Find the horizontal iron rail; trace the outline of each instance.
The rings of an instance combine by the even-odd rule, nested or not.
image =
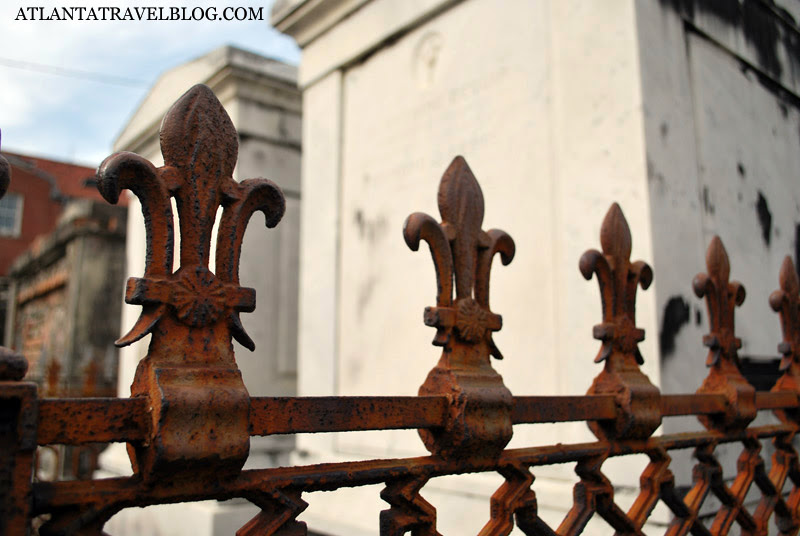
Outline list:
[[[440,426],[446,421],[448,406],[447,398],[442,396],[424,396],[420,397],[287,397],[283,398],[259,397],[251,399],[250,422],[251,435],[260,436],[277,434],[398,429],[430,428]]]
[[[108,507],[119,508],[136,505],[141,506],[208,499],[227,499],[245,495],[251,492],[293,489],[305,492],[328,491],[340,488],[385,483],[399,478],[416,477],[432,477],[491,471],[512,464],[536,466],[576,462],[599,456],[612,457],[736,442],[746,439],[761,439],[797,433],[795,425],[768,425],[748,429],[740,433],[694,432],[652,437],[648,440],[565,444],[505,450],[495,461],[447,460],[434,456],[321,464],[316,465],[247,470],[230,479],[215,479],[201,483],[191,479],[161,479],[161,486],[152,487],[135,476],[87,481],[38,482],[34,484],[34,515],[85,504],[93,504],[95,509],[101,510]]]
[[[45,398],[38,401],[38,417],[37,440],[39,445],[57,444],[78,445],[97,442],[121,442],[138,441],[146,437],[148,424],[146,400],[142,398],[84,398],[66,399]]]
[[[424,396],[420,397],[255,397],[251,398],[250,433],[254,436],[299,433],[429,428],[442,427],[447,417],[448,402],[445,396]],[[41,445],[56,444],[78,445],[99,442],[137,442],[147,437],[148,422],[146,402],[144,398],[79,398],[75,399],[43,399],[39,401],[37,442]],[[584,421],[614,419],[617,411],[614,397],[610,395],[581,396],[515,396],[512,417],[513,424]],[[726,401],[723,395],[709,394],[690,394],[686,395],[661,395],[661,416],[702,415],[725,412]],[[757,392],[756,409],[765,410],[799,407],[797,394],[789,392]]]

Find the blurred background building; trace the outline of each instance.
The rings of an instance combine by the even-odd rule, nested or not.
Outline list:
[[[5,344],[11,344],[13,340],[5,335],[8,330],[5,322],[8,305],[9,269],[14,259],[28,249],[37,237],[50,233],[54,230],[67,202],[73,198],[101,199],[99,193],[87,183],[93,180],[94,169],[82,166],[27,155],[3,152],[9,162],[14,179],[6,195],[0,202],[0,243],[3,253],[0,257],[0,286],[4,297],[0,302],[0,308],[3,320],[0,324]]]

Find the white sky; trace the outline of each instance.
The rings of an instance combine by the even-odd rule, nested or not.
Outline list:
[[[293,41],[270,27],[269,18],[272,1],[234,0],[168,0],[164,2],[149,0],[38,0],[1,0],[0,5],[0,128],[2,132],[2,150],[48,157],[95,166],[110,153],[112,143],[151,86],[162,72],[226,44],[233,45],[294,64],[299,61],[299,52]],[[51,8],[55,6],[189,6],[214,6],[220,14],[226,6],[263,7],[264,21],[147,21],[141,22],[81,21],[16,21],[19,9],[35,5]],[[39,67],[31,64],[91,73],[116,81],[123,79],[130,83],[107,83],[85,78],[38,72]]]

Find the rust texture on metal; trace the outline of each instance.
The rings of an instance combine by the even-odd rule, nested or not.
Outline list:
[[[0,535],[26,535],[32,506],[32,484],[34,459],[36,448],[36,432],[37,397],[35,384],[19,381],[18,369],[14,368],[11,375],[0,374],[0,461],[0,520]],[[0,351],[0,364],[9,361],[16,362],[18,356],[3,347]]]
[[[490,355],[502,360],[502,356],[493,341],[491,333],[501,328],[502,318],[489,309],[489,283],[491,267],[495,254],[500,253],[503,264],[510,264],[515,252],[515,244],[509,235],[497,229],[483,231],[484,201],[480,187],[466,161],[460,156],[454,159],[444,174],[439,185],[438,204],[442,222],[438,223],[428,214],[414,213],[407,218],[403,230],[405,241],[412,250],[418,250],[421,239],[428,242],[436,271],[437,285],[436,307],[425,308],[424,322],[438,331],[432,344],[443,347],[440,360],[430,372],[419,390],[419,395],[443,395],[449,398],[448,422],[440,429],[419,431],[429,452],[446,457],[497,457],[513,435],[511,416],[513,397],[490,362]]]
[[[288,489],[293,488],[309,491],[321,491],[379,483],[404,476],[432,477],[495,470],[511,463],[518,463],[530,467],[576,462],[600,456],[615,457],[681,449],[714,446],[742,442],[751,439],[768,439],[786,437],[794,432],[793,426],[784,424],[753,427],[745,431],[721,435],[713,431],[696,432],[652,437],[644,440],[563,444],[505,450],[498,460],[447,460],[435,456],[318,464],[319,465],[247,470],[242,471],[236,479],[213,479],[209,477],[196,479],[199,485],[181,478],[166,476],[161,485],[154,487],[135,477],[110,478],[97,481],[90,486],[82,482],[69,481],[36,483],[35,513],[42,513],[57,509],[77,507],[84,503],[108,505],[115,503],[135,503],[141,506],[152,504],[181,502],[203,498],[229,498],[243,495],[250,490]]]
[[[698,417],[707,428],[724,430],[745,428],[756,417],[755,389],[744,377],[740,371],[737,351],[741,346],[741,340],[735,336],[734,309],[743,303],[745,298],[745,290],[742,284],[736,281],[729,281],[730,271],[729,257],[719,236],[714,236],[706,251],[706,261],[707,273],[700,273],[693,279],[693,288],[698,298],[705,297],[710,321],[710,333],[703,337],[703,344],[709,348],[706,364],[709,368],[709,373],[697,392],[721,394],[725,396],[727,404],[725,413]]]
[[[276,434],[371,430],[429,428],[440,427],[446,420],[448,409],[448,399],[444,396],[421,396],[417,397],[308,397],[304,398],[288,397],[252,397],[250,403],[251,411],[250,432],[254,437]]]
[[[604,362],[604,369],[594,380],[587,395],[614,394],[619,411],[615,419],[608,421],[590,421],[589,426],[598,438],[644,438],[652,434],[661,423],[660,392],[641,371],[639,367],[644,362],[637,344],[644,339],[644,331],[635,326],[635,308],[637,287],[648,288],[654,275],[649,265],[642,261],[630,262],[632,239],[628,224],[618,204],[614,203],[607,213],[601,227],[600,238],[603,253],[596,250],[588,250],[582,256],[579,263],[580,272],[588,280],[596,273],[602,301],[603,323],[594,326],[593,337],[603,342],[595,362]]]
[[[140,198],[146,226],[147,253],[144,277],[128,279],[125,301],[144,307],[140,317],[129,333],[116,342],[123,347],[151,333],[148,355],[139,363],[131,390],[132,396],[147,399],[151,434],[142,442],[132,443],[131,453],[134,469],[145,478],[155,478],[164,472],[183,471],[193,475],[200,471],[237,473],[244,463],[249,453],[249,396],[235,362],[231,337],[252,350],[255,346],[242,327],[238,314],[255,308],[255,290],[239,286],[238,266],[242,240],[248,220],[257,211],[263,211],[268,228],[277,225],[285,210],[284,196],[276,185],[267,179],[248,179],[238,183],[232,177],[238,151],[238,135],[221,104],[209,88],[198,84],[182,96],[165,115],[160,136],[164,165],[159,168],[137,155],[123,152],[112,155],[98,169],[98,188],[107,201],[115,203],[123,189],[128,189]],[[179,218],[180,240],[180,268],[173,272],[173,216],[170,198],[175,197]],[[212,232],[218,208],[223,208],[218,231],[215,271],[208,270]]]
[[[37,440],[39,445],[59,444],[78,445],[99,442],[145,442],[149,436],[148,400],[144,398],[104,398],[52,399],[46,398],[39,401],[38,412]]]
[[[800,465],[794,441],[800,425],[800,284],[790,258],[782,264],[778,289],[768,298],[783,327],[781,377],[770,392],[756,392],[739,371],[733,310],[745,299],[742,285],[729,281],[730,265],[721,241],[715,237],[708,249],[705,272],[694,279],[693,290],[707,301],[711,327],[703,342],[708,348],[708,375],[696,394],[661,394],[638,367],[644,362],[638,346],[645,334],[635,323],[636,287],[648,288],[654,273],[644,261],[630,262],[632,235],[619,205],[612,205],[600,229],[601,251],[588,250],[579,261],[584,278],[598,277],[603,316],[593,335],[603,343],[595,360],[604,366],[584,396],[512,396],[492,366],[491,357],[503,358],[491,338],[503,322],[489,307],[489,275],[496,252],[507,265],[515,255],[514,241],[503,231],[481,229],[484,209],[481,189],[463,158],[457,157],[442,176],[438,199],[442,222],[419,212],[408,217],[403,231],[406,243],[415,251],[423,240],[429,244],[437,277],[436,305],[425,310],[424,323],[437,329],[433,344],[442,347],[442,355],[415,397],[249,397],[235,362],[232,338],[253,349],[238,316],[255,308],[255,292],[239,285],[238,264],[244,229],[253,212],[263,211],[268,228],[278,224],[285,205],[279,187],[264,179],[232,180],[238,141],[230,120],[208,87],[196,86],[179,99],[164,119],[161,136],[165,165],[158,168],[135,154],[121,152],[106,159],[98,171],[98,186],[105,199],[115,203],[124,188],[139,196],[146,224],[147,256],[144,277],[129,280],[125,300],[143,307],[140,319],[118,343],[123,346],[151,333],[149,352],[136,371],[131,398],[42,398],[35,384],[24,381],[27,362],[12,351],[0,348],[0,535],[27,535],[36,520],[39,535],[101,534],[108,519],[123,508],[204,500],[246,499],[260,511],[237,535],[306,535],[309,529],[299,517],[308,506],[304,493],[367,485],[383,485],[380,495],[388,506],[375,521],[382,536],[439,535],[436,507],[424,497],[426,484],[435,477],[482,472],[500,473],[504,481],[489,499],[489,516],[479,536],[508,535],[515,527],[529,535],[577,535],[598,517],[620,535],[654,533],[646,523],[659,503],[673,515],[665,534],[767,535],[772,522],[782,535],[800,532]],[[243,470],[251,436],[417,428],[431,456]],[[129,477],[87,480],[33,481],[35,449],[66,445],[90,448],[95,442],[128,442],[135,473]],[[574,463],[578,480],[565,516],[555,529],[539,515],[533,471],[542,465]],[[599,441],[507,449],[515,424],[587,422]],[[631,455],[647,456],[637,497],[626,510],[615,499],[615,486],[603,469],[607,460]],[[670,453],[694,448],[696,462],[689,491],[676,487]],[[706,427],[703,431],[653,436],[664,417],[697,416]],[[741,448],[735,474],[726,474],[717,449],[724,444]],[[173,197],[180,217],[180,267],[173,271]],[[211,231],[218,208],[222,207],[214,272],[209,269]],[[775,412],[780,424],[754,425],[757,411]],[[772,442],[770,463],[762,458],[763,443]],[[707,516],[710,497],[720,505]],[[0,157],[0,187],[6,186],[2,162]]]

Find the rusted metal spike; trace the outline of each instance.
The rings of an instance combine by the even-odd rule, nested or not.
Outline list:
[[[238,314],[255,310],[255,291],[239,286],[238,267],[242,240],[248,220],[255,211],[263,211],[268,228],[276,226],[286,209],[282,192],[273,182],[263,179],[249,179],[237,184],[232,175],[238,153],[238,137],[230,119],[210,88],[198,84],[185,93],[171,108],[162,122],[161,146],[165,164],[161,169],[132,153],[118,153],[107,158],[98,169],[98,189],[109,202],[116,203],[122,189],[129,189],[140,198],[146,226],[147,253],[144,277],[128,279],[125,301],[143,306],[142,314],[132,330],[117,342],[122,346],[152,333],[148,355],[139,364],[132,388],[132,395],[150,398],[152,435],[146,444],[135,447],[134,465],[148,478],[169,467],[215,473],[222,469],[239,470],[249,451],[248,415],[249,397],[234,359],[231,336],[252,350],[255,346],[242,327]],[[174,233],[170,196],[175,198],[180,222],[180,269],[172,272]],[[219,206],[223,208],[218,234],[216,274],[209,271],[211,233]]]
[[[709,354],[706,362],[707,366],[717,365],[722,358],[738,366],[738,360],[737,349],[741,347],[741,340],[734,335],[734,314],[735,306],[741,305],[745,298],[745,289],[738,281],[729,282],[730,269],[729,258],[722,242],[718,236],[714,236],[707,250],[706,261],[708,273],[701,273],[696,276],[693,282],[693,288],[698,298],[706,298],[711,327],[710,333],[703,338],[704,345],[710,348]]]
[[[707,250],[706,257],[707,273],[700,273],[693,279],[693,289],[699,298],[705,297],[710,321],[710,333],[703,336],[703,344],[709,348],[706,364],[710,368],[708,375],[697,392],[723,394],[728,401],[726,412],[721,414],[699,417],[700,421],[708,428],[727,430],[743,429],[756,416],[755,399],[755,390],[742,375],[739,369],[737,349],[741,347],[741,340],[735,336],[734,321],[735,307],[741,305],[745,298],[745,288],[737,281],[729,281],[730,273],[730,265],[727,253],[719,236],[714,236]]]
[[[488,247],[486,236],[481,230],[484,213],[484,199],[476,179],[463,157],[456,157],[445,172],[441,180],[438,195],[438,207],[453,250],[456,288],[456,299],[471,298],[475,281],[475,269],[478,246]]]
[[[132,330],[116,343],[120,346],[127,345],[151,333],[171,305],[184,320],[196,326],[214,321],[226,313],[229,327],[237,340],[253,351],[254,345],[241,326],[238,313],[252,311],[255,305],[252,290],[238,287],[238,264],[244,230],[251,215],[258,209],[265,213],[267,227],[275,227],[286,209],[283,196],[276,184],[264,179],[249,179],[238,184],[231,176],[238,150],[238,138],[229,118],[209,87],[197,85],[182,96],[168,112],[162,126],[161,143],[166,166],[157,169],[148,161],[132,153],[118,153],[106,159],[98,169],[98,189],[107,201],[116,203],[122,189],[129,189],[140,199],[145,220],[147,249],[144,279],[129,279],[126,302],[143,306],[143,312]],[[174,237],[171,195],[176,198],[181,227],[180,278],[172,277]],[[221,204],[224,208],[218,235],[216,276],[208,270],[210,240],[217,209]],[[200,300],[194,300],[193,294],[200,294]]]
[[[629,227],[620,206],[613,202],[602,223],[600,236],[603,253],[591,249],[583,254],[578,265],[585,279],[590,280],[596,274],[601,294],[603,317],[603,323],[595,326],[594,337],[604,342],[594,362],[601,362],[609,358],[615,349],[623,355],[632,355],[638,364],[643,364],[643,359],[638,349],[638,342],[644,341],[644,331],[635,326],[635,305],[637,286],[640,285],[645,291],[652,282],[653,274],[649,265],[642,261],[630,262],[632,241]]]
[[[800,284],[795,266],[790,257],[786,256],[781,267],[779,277],[780,289],[775,291],[770,295],[769,302],[773,310],[779,312],[784,340],[778,346],[778,350],[783,357],[780,366],[780,371],[787,371],[791,365],[796,365],[798,374],[800,374]]]
[[[645,438],[652,434],[661,423],[660,406],[660,392],[638,368],[643,361],[637,344],[644,339],[644,331],[635,326],[635,306],[637,286],[647,289],[652,282],[653,274],[649,265],[642,261],[630,262],[632,240],[629,227],[622,211],[617,203],[612,203],[601,226],[600,239],[603,252],[588,250],[582,256],[579,263],[579,270],[588,281],[596,274],[601,294],[603,322],[594,327],[594,337],[604,342],[594,362],[605,362],[603,371],[596,377],[587,394],[614,394],[620,409],[616,420],[607,422],[599,421],[590,423],[591,430],[601,438]]]
[[[434,262],[437,278],[437,306],[425,309],[425,324],[438,328],[434,345],[445,346],[455,331],[455,335],[465,342],[474,343],[487,341],[492,347],[491,332],[501,329],[502,318],[489,310],[489,279],[492,260],[496,253],[500,253],[503,264],[507,266],[513,259],[515,247],[512,237],[500,230],[481,231],[484,208],[483,195],[475,177],[463,157],[458,156],[453,160],[441,180],[438,196],[438,202],[442,220],[440,225],[428,214],[414,213],[405,222],[403,232],[406,243],[414,251],[418,250],[421,239],[428,242]],[[453,279],[455,279],[455,299],[453,295]]]
[[[800,284],[794,264],[789,256],[786,256],[780,270],[779,279],[780,289],[773,292],[769,298],[770,307],[779,314],[782,328],[783,340],[778,346],[778,350],[783,356],[780,365],[780,369],[783,373],[774,386],[772,391],[790,391],[800,394]],[[800,417],[800,411],[776,410],[776,415],[783,421],[797,421]]]
[[[492,332],[501,329],[502,318],[491,311],[489,305],[489,280],[492,261],[496,253],[500,253],[502,262],[507,265],[514,258],[515,246],[510,236],[499,230],[481,231],[485,203],[480,187],[465,160],[460,156],[455,158],[442,177],[438,194],[438,203],[443,222],[438,223],[429,215],[414,212],[405,222],[403,233],[409,247],[416,252],[421,240],[426,240],[430,247],[437,275],[437,306],[426,308],[424,318],[425,324],[437,328],[434,344],[444,348],[439,364],[433,369],[419,391],[420,395],[450,394],[453,406],[447,426],[439,431],[420,430],[420,435],[430,451],[443,456],[497,456],[511,437],[511,395],[490,363],[489,356],[502,357],[492,339]]]

